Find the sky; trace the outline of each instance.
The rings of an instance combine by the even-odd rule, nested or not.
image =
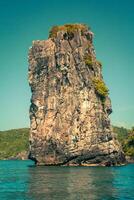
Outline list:
[[[103,65],[103,77],[110,91],[110,96],[112,103],[113,112],[111,115],[112,124],[129,128],[134,125],[134,0],[68,0],[67,1],[59,0],[0,0],[0,130],[5,130],[25,127],[29,127],[29,109],[31,92],[28,84],[28,80],[27,76],[28,72],[28,63],[27,59],[28,55],[28,50],[31,45],[33,40],[42,40],[47,39],[50,28],[55,25],[62,25],[66,23],[85,23],[90,26],[95,35],[94,39],[94,43],[97,59],[101,61]]]

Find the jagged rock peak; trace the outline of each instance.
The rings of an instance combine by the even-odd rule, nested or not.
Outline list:
[[[32,93],[30,111],[30,121],[31,125],[30,136],[30,149],[29,158],[35,161],[39,165],[117,165],[125,162],[124,154],[116,138],[112,132],[109,116],[112,111],[110,98],[108,96],[108,89],[103,80],[101,69],[102,65],[98,60],[97,62],[93,44],[93,34],[87,26],[82,24],[69,24],[62,26],[56,26],[51,29],[48,40],[39,41],[34,41],[32,47],[29,51],[29,82]]]

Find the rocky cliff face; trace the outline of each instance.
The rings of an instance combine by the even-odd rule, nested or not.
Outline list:
[[[31,88],[32,94],[30,110],[31,132],[30,137],[30,151],[29,158],[35,161],[38,165],[114,165],[124,163],[124,155],[118,142],[112,132],[109,118],[109,114],[112,112],[110,100],[108,96],[108,90],[104,83],[101,71],[101,63],[97,61],[92,41],[93,39],[93,34],[86,25],[78,24],[69,25],[54,27],[52,29],[48,40],[38,41],[34,41],[32,47],[29,52],[29,81]]]

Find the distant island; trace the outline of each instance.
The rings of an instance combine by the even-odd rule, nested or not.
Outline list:
[[[18,159],[22,160],[24,159],[28,159],[29,147],[29,128],[22,128],[20,129],[16,129],[4,131],[0,131],[0,160]],[[116,135],[124,151],[128,161],[130,162],[134,162],[134,128],[130,129],[128,129],[121,127],[113,126],[113,131]]]

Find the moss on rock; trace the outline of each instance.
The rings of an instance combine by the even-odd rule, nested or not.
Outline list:
[[[93,81],[94,87],[96,92],[100,97],[104,99],[107,95],[108,97],[108,91],[109,91],[103,80],[97,79],[99,78],[94,78]]]
[[[93,62],[92,57],[91,55],[85,55],[84,58],[85,64],[90,67],[93,66]]]

